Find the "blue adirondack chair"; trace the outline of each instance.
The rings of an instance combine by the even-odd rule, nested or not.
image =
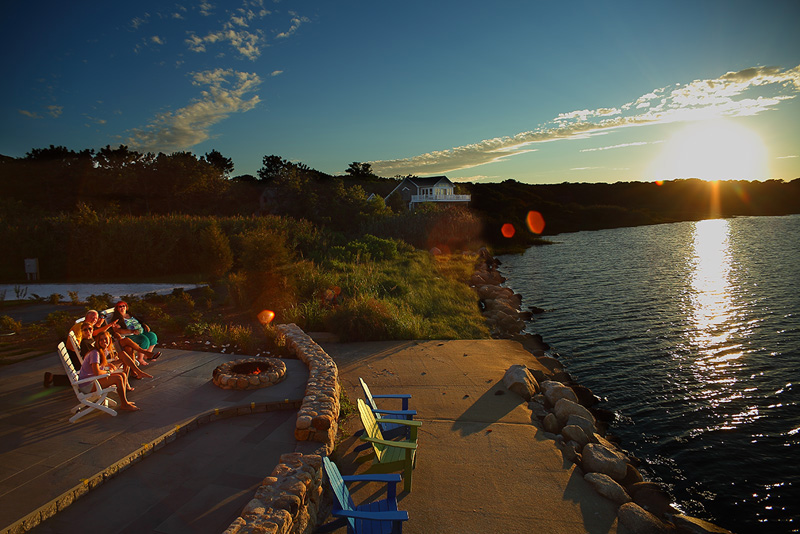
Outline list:
[[[409,439],[409,427],[405,425],[388,422],[381,422],[382,418],[387,418],[406,420],[413,420],[413,416],[417,414],[416,410],[409,410],[408,405],[411,394],[394,394],[372,395],[369,388],[362,378],[358,378],[363,391],[367,404],[372,410],[376,418],[385,439],[394,439],[398,438],[405,439]],[[389,410],[379,409],[374,399],[401,399],[402,403],[402,410]],[[355,450],[358,451],[364,450],[370,447],[369,443],[358,446]],[[363,432],[363,429],[355,434],[358,438]]]
[[[334,463],[330,461],[328,457],[323,457],[323,466],[334,495],[333,509],[331,514],[338,519],[319,528],[316,532],[329,532],[346,524],[348,534],[398,534],[402,532],[403,522],[408,520],[408,512],[397,510],[396,485],[401,479],[400,474],[342,476]],[[385,499],[355,506],[345,482],[370,481],[385,482],[387,495]]]

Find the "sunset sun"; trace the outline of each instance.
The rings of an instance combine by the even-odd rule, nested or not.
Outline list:
[[[677,131],[666,143],[662,151],[651,165],[649,174],[656,180],[683,178],[698,178],[706,180],[727,180],[731,179],[756,180],[767,178],[766,150],[760,137],[753,131],[730,121],[720,120],[711,120],[691,124]]]

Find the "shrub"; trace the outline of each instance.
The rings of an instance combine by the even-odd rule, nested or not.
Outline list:
[[[2,315],[4,316],[0,316],[0,330],[5,331],[13,332],[17,334],[21,332],[22,328],[22,322],[18,321],[7,315]]]
[[[347,301],[345,305],[339,307],[327,318],[326,325],[330,331],[334,333],[343,341],[362,341],[391,339],[389,325],[394,322],[392,311],[386,304],[373,298],[361,298]]]
[[[214,222],[202,229],[197,237],[197,242],[192,255],[196,264],[196,269],[211,281],[216,281],[233,267],[233,255],[228,237],[222,231],[218,223]]]
[[[211,340],[215,345],[224,345],[228,337],[228,326],[216,323],[212,323],[208,325],[208,333]]]
[[[52,293],[48,298],[49,303],[52,304],[56,304],[60,303],[63,298],[64,298],[63,295],[56,293]]]
[[[256,343],[252,330],[249,326],[233,325],[229,328],[229,339],[231,343],[239,347],[244,353],[250,353],[254,351]]]
[[[198,322],[191,322],[184,328],[184,332],[186,336],[193,337],[198,337],[203,335],[208,329],[208,324],[204,322],[200,321]]]
[[[99,311],[105,310],[111,306],[113,299],[112,294],[104,293],[100,295],[90,295],[87,299],[87,304],[89,309],[93,309]]]

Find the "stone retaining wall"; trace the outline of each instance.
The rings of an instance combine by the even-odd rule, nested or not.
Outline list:
[[[332,451],[338,429],[340,387],[338,379],[338,369],[330,356],[294,323],[275,327],[285,336],[287,348],[309,367],[309,377],[302,405],[299,411],[294,435],[298,441],[313,441],[325,443],[329,455]]]
[[[271,475],[265,478],[257,490],[254,497],[244,508],[241,515],[228,528],[223,534],[306,534],[312,532],[316,527],[322,506],[323,484],[320,455],[296,452],[283,455]],[[298,412],[295,433],[297,441],[311,441],[321,443],[325,454],[330,454],[333,449],[338,427],[340,385],[338,379],[338,369],[330,356],[301,329],[294,324],[276,326],[284,337],[288,349],[309,367],[309,375],[304,398]]]

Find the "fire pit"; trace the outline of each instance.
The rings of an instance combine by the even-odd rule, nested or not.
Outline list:
[[[277,358],[259,357],[248,358],[230,361],[220,365],[214,370],[212,380],[219,387],[225,389],[248,390],[266,387],[279,383],[285,378],[286,366],[284,362]]]

